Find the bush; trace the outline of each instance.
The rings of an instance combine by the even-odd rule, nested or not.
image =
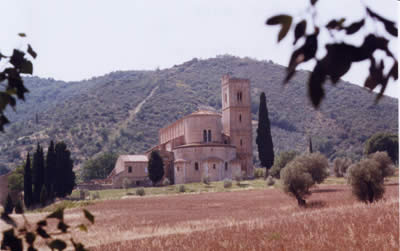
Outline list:
[[[325,156],[319,153],[313,153],[296,157],[293,161],[290,161],[286,167],[282,169],[280,175],[282,180],[284,192],[288,193],[290,196],[294,196],[297,200],[299,206],[305,206],[306,202],[304,198],[311,193],[310,188],[316,184],[322,183],[325,178],[329,176],[328,167],[328,161]]]
[[[266,181],[267,185],[269,186],[273,186],[275,183],[275,181],[272,176],[268,176],[267,180]]]
[[[381,198],[384,193],[384,189],[382,173],[379,169],[379,165],[376,161],[368,159],[363,159],[358,163],[352,165],[349,169],[349,184],[351,185],[353,194],[361,201],[368,202],[372,202]]]
[[[86,189],[82,189],[80,190],[79,191],[79,197],[80,195],[79,199],[81,200],[85,200],[88,195],[89,195],[89,191]]]
[[[333,170],[335,174],[336,177],[341,177],[345,176],[346,172],[348,168],[352,163],[352,160],[349,158],[336,158],[333,163]]]
[[[394,174],[394,169],[390,158],[386,152],[376,152],[376,153],[369,155],[367,159],[363,159],[358,163],[351,166],[348,170],[348,181],[352,188],[353,193],[360,201],[367,202],[371,203],[382,198],[384,193],[384,178]]]
[[[131,187],[132,183],[130,179],[128,178],[124,178],[122,183],[122,187],[125,189],[129,189],[127,188]]]
[[[209,185],[210,184],[210,180],[209,176],[205,175],[202,177],[202,181],[205,185]]]
[[[240,184],[242,180],[242,175],[241,171],[239,171],[234,174],[234,178],[236,182],[236,185],[239,186],[240,186]]]
[[[232,180],[230,179],[224,179],[224,188],[231,188],[232,186]]]
[[[91,199],[93,200],[100,199],[100,194],[97,190],[96,192],[91,193]]]
[[[270,174],[273,178],[280,179],[280,171],[291,161],[299,154],[295,151],[288,151],[286,152],[281,152],[277,157],[275,160],[274,164],[270,171]]]
[[[391,159],[387,153],[388,152],[379,152],[379,151],[369,155],[368,158],[374,160],[378,162],[379,166],[379,168],[382,172],[383,177],[386,177],[394,175],[395,171],[395,169],[391,160]]]
[[[265,175],[265,170],[266,172],[265,168],[255,168],[254,171],[254,177],[257,178],[263,178]]]
[[[145,194],[145,189],[142,187],[138,188],[136,190],[136,195],[140,196],[144,196]]]
[[[386,133],[376,133],[368,139],[365,145],[364,153],[367,155],[379,151],[386,151],[388,155],[391,159],[393,163],[398,164],[398,158],[399,148],[398,137],[396,134]]]
[[[182,184],[180,186],[179,184],[178,190],[180,193],[184,193],[186,191],[186,187]]]
[[[168,178],[165,178],[163,181],[163,186],[169,186],[170,184],[170,182]]]

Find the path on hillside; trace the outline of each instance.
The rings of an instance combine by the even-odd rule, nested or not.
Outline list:
[[[108,149],[112,143],[117,137],[118,136],[121,129],[127,128],[129,122],[133,120],[140,111],[143,105],[152,97],[159,87],[158,85],[152,89],[148,96],[143,99],[135,108],[129,111],[129,115],[126,119],[121,122],[116,124],[115,129],[111,131],[109,136],[108,137],[108,141],[106,146],[105,149]],[[95,158],[99,153],[94,156]]]

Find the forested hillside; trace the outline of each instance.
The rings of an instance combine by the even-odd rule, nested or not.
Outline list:
[[[252,86],[252,110],[254,121],[258,118],[257,113],[260,92],[265,91],[270,116],[275,153],[284,150],[306,151],[308,144],[308,136],[312,137],[314,149],[318,149],[332,159],[336,156],[348,156],[354,159],[361,158],[364,141],[377,131],[398,132],[398,99],[384,97],[376,106],[374,103],[375,95],[360,87],[349,83],[341,82],[334,87],[326,83],[326,96],[320,110],[314,110],[308,101],[306,83],[309,72],[299,71],[286,87],[282,85],[285,67],[269,62],[229,56],[220,56],[216,58],[204,60],[195,59],[168,69],[151,71],[133,71],[115,72],[99,77],[77,82],[65,82],[34,77],[25,79],[26,86],[30,91],[25,102],[18,104],[16,113],[7,111],[11,124],[0,137],[0,163],[12,167],[23,160],[23,156],[39,141],[46,149],[51,139],[65,141],[71,151],[77,165],[99,153],[110,151],[120,153],[141,153],[158,142],[158,130],[169,123],[202,107],[209,107],[217,110],[221,108],[220,79],[222,75],[228,73],[235,77],[249,78]]]

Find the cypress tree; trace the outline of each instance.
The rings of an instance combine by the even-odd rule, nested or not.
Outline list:
[[[310,136],[309,139],[309,153],[313,153],[312,140]]]
[[[257,143],[259,157],[262,167],[266,168],[265,179],[268,175],[268,170],[273,166],[274,162],[274,154],[272,137],[270,127],[270,123],[268,115],[268,111],[266,103],[266,97],[263,91],[260,96],[259,115],[259,119],[258,123],[256,143]]]
[[[10,194],[8,194],[6,200],[4,207],[4,212],[7,214],[11,214],[14,208],[14,207]]]
[[[36,152],[34,153],[33,160],[32,174],[33,192],[33,200],[34,204],[40,202],[40,194],[42,190],[42,188],[44,184],[44,178],[45,174],[44,163],[43,149],[38,142]]]
[[[40,194],[40,202],[41,206],[45,206],[48,199],[46,188],[46,186],[43,186]]]
[[[164,172],[163,161],[158,151],[152,151],[150,157],[148,164],[148,173],[149,177],[153,184],[154,185],[161,180],[164,175]]]
[[[55,179],[55,195],[59,197],[64,197],[72,192],[75,185],[75,174],[73,171],[73,162],[70,156],[70,152],[67,148],[65,142],[58,142],[55,147],[56,158]]]
[[[48,150],[46,158],[45,177],[45,184],[47,192],[48,197],[49,201],[54,199],[54,190],[56,177],[55,177],[56,159],[56,155],[55,150],[54,143],[55,142],[51,141]]]
[[[27,158],[24,169],[24,202],[26,207],[29,208],[32,204],[33,200],[32,195],[32,178],[31,169],[30,164],[31,166],[31,161],[30,156],[28,151],[28,153]]]

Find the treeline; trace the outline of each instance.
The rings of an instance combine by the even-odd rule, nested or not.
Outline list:
[[[71,193],[75,185],[75,174],[73,171],[73,162],[71,158],[71,154],[64,142],[58,142],[55,146],[53,140],[51,142],[45,159],[43,148],[38,144],[32,159],[29,153],[28,153],[23,172],[23,181],[24,201],[26,208],[39,205],[43,206],[57,197],[65,197]]]

